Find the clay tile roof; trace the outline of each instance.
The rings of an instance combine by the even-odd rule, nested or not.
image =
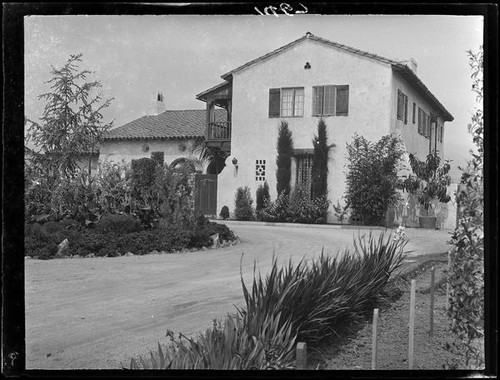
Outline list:
[[[147,115],[116,128],[110,130],[104,139],[107,140],[128,140],[151,139],[180,139],[199,138],[204,137],[205,133],[206,119],[206,110],[202,109],[198,110],[169,110],[157,115]],[[225,110],[215,109],[217,120],[225,120]]]

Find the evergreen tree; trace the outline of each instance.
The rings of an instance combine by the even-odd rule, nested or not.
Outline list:
[[[313,142],[314,152],[312,168],[312,198],[314,199],[322,196],[327,197],[328,158],[330,149],[336,145],[334,144],[328,145],[328,139],[326,125],[325,121],[321,118],[318,123],[317,129],[318,127],[317,135],[314,136]]]
[[[107,124],[102,123],[103,116],[101,112],[110,105],[112,99],[103,100],[102,93],[95,93],[103,85],[98,81],[88,81],[87,76],[93,72],[86,70],[79,70],[79,64],[82,60],[82,54],[70,55],[70,57],[62,68],[52,68],[51,73],[53,77],[47,83],[50,87],[51,91],[39,96],[39,98],[47,101],[40,123],[33,122],[27,133],[28,137],[44,154],[45,172],[51,174],[55,180],[60,177],[71,178],[75,173],[82,154],[87,154],[95,151],[105,132],[112,126],[112,122]]]
[[[276,162],[277,166],[277,190],[278,194],[282,193],[286,194],[290,194],[291,166],[291,160],[293,152],[293,145],[292,134],[286,121],[281,121],[277,143],[277,158]]]

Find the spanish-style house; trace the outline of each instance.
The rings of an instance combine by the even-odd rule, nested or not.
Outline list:
[[[155,108],[146,115],[109,131],[100,146],[99,161],[129,162],[132,160],[146,157],[150,158],[155,155],[163,158],[164,163],[174,166],[188,158],[193,158],[197,155],[192,150],[203,140],[205,133],[205,125],[206,111],[202,109],[194,110],[166,110],[162,94],[158,93]],[[221,110],[217,114],[222,114]]]
[[[206,103],[205,141],[208,146],[219,148],[229,153],[224,170],[218,175],[217,209],[227,206],[233,211],[236,188],[249,185],[254,198],[257,187],[267,181],[269,185],[272,199],[276,199],[276,145],[280,121],[286,120],[292,133],[295,155],[292,161],[292,184],[311,181],[312,139],[317,130],[318,119],[322,117],[326,122],[329,139],[336,146],[330,151],[328,182],[329,199],[334,203],[341,201],[345,191],[346,142],[351,142],[355,133],[362,135],[373,142],[390,133],[401,135],[408,153],[413,153],[423,160],[432,149],[444,154],[444,122],[454,120],[452,116],[417,76],[417,63],[412,59],[402,62],[389,59],[324,39],[307,32],[305,36],[221,75],[223,82],[197,95],[197,99]],[[220,120],[216,113],[221,107],[227,114]],[[335,223],[336,219],[331,212],[327,221]]]

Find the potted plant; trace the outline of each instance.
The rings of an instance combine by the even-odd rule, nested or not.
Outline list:
[[[421,207],[420,209],[419,222],[421,228],[436,228],[436,219],[435,210],[437,202],[447,203],[452,199],[447,192],[447,188],[451,183],[451,178],[449,174],[450,167],[449,160],[441,164],[441,157],[435,152],[428,155],[425,162],[421,161],[413,154],[409,154],[410,165],[413,172],[404,182],[404,187],[407,191],[416,196]]]

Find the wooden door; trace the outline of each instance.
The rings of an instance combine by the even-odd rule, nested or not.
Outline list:
[[[197,174],[195,177],[195,210],[200,212],[207,216],[217,216],[217,175],[213,174]]]

